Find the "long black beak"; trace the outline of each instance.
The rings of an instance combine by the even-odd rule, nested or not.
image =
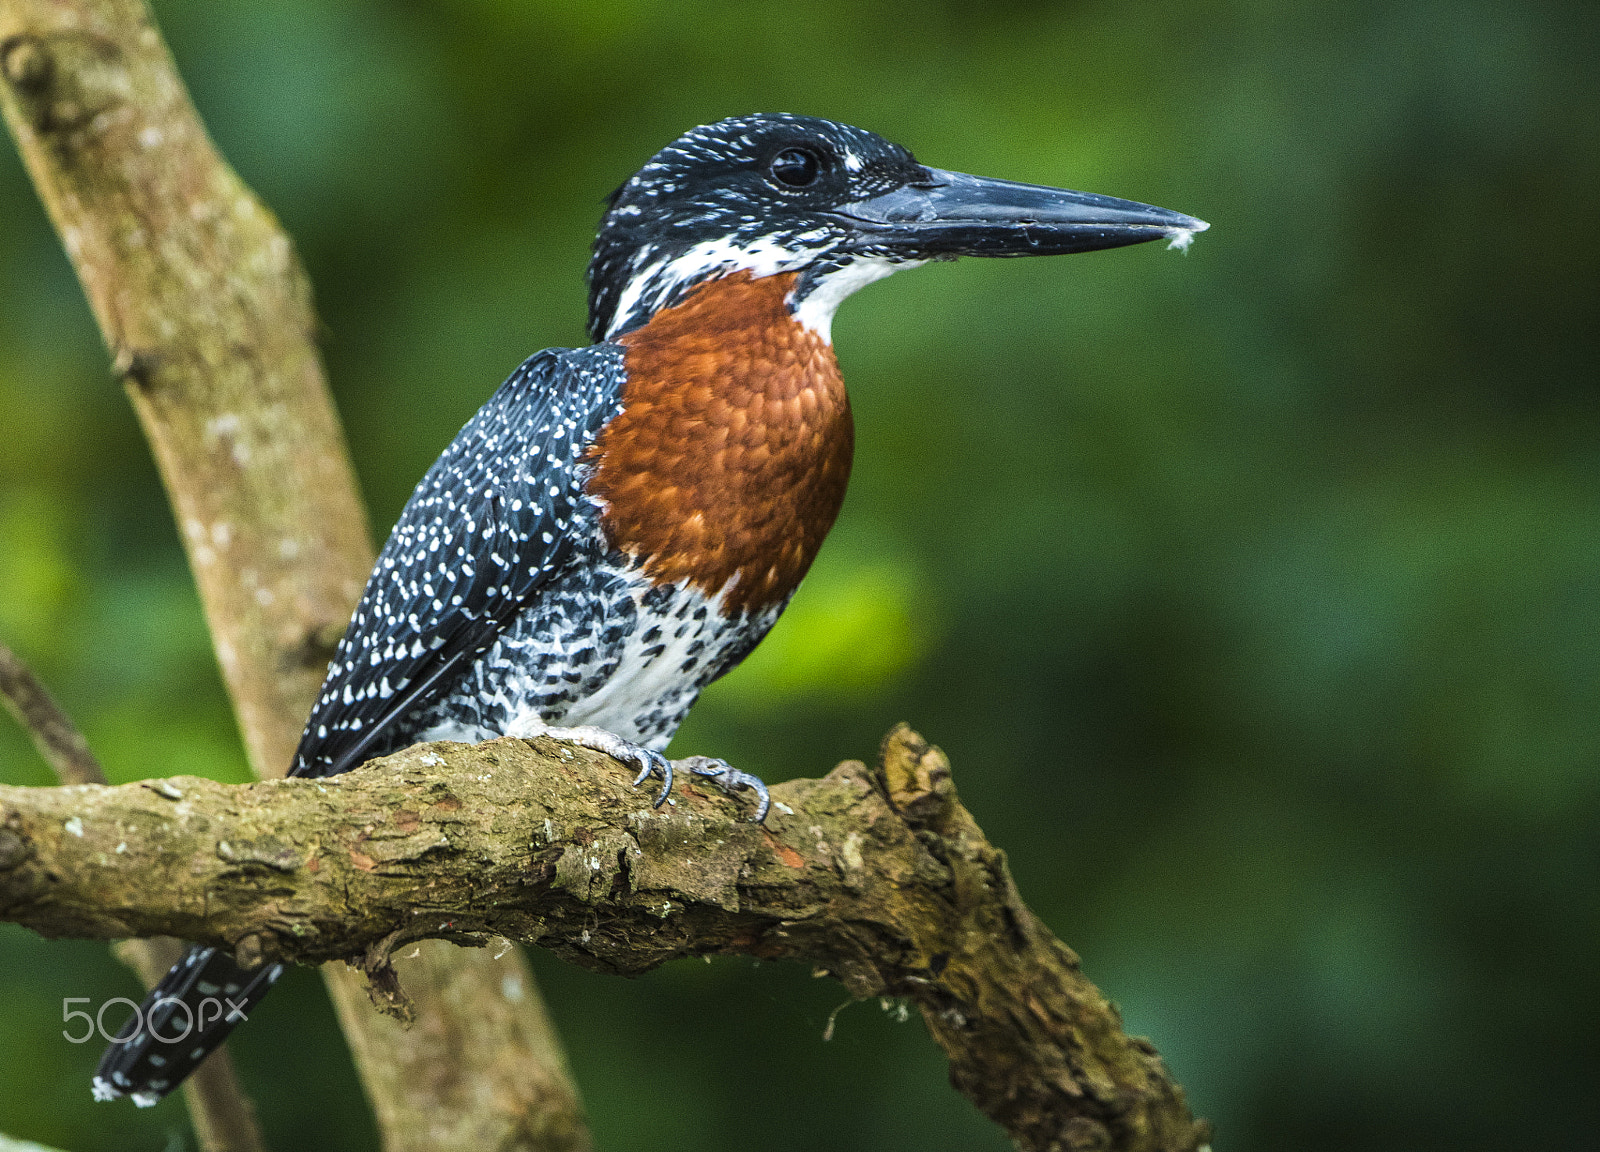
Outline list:
[[[1062,254],[1130,245],[1165,238],[1181,249],[1209,225],[1201,220],[1162,208],[1101,195],[928,169],[928,179],[840,208],[837,213],[860,230],[863,245],[890,252],[902,259],[925,259],[956,255],[1002,257]]]

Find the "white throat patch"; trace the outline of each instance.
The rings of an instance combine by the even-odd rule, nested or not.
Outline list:
[[[882,258],[860,257],[816,281],[809,292],[792,311],[795,319],[831,345],[831,323],[838,306],[849,296],[861,288],[904,268],[918,267],[927,261],[893,261]]]

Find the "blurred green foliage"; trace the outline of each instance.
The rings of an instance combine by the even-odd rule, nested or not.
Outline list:
[[[969,262],[901,275],[849,302],[834,329],[860,429],[856,476],[840,525],[784,622],[748,665],[708,693],[676,743],[779,779],[871,754],[881,733],[903,717],[950,751],[965,800],[1011,857],[1022,890],[1167,1058],[1229,1150],[1592,1149],[1600,1123],[1596,949],[1600,942],[1600,394],[1600,267],[1591,237],[1600,214],[1600,11],[1585,0],[988,3],[472,0],[157,0],[156,10],[217,141],[295,234],[317,285],[332,377],[380,533],[433,456],[513,365],[539,347],[583,341],[583,261],[603,195],[685,127],[735,113],[786,109],[864,124],[941,166],[1126,195],[1213,221],[1186,259],[1151,246],[1049,261]],[[0,631],[80,719],[115,780],[182,771],[242,780],[243,760],[159,483],[61,252],[10,149],[0,149]],[[942,1063],[920,1026],[856,1005],[820,1040],[839,986],[781,966],[683,963],[634,982],[596,977],[536,956],[605,1149],[1002,1149],[1005,1141],[943,1084]],[[186,1125],[175,1099],[149,1112],[89,1104],[93,1049],[60,1038],[62,997],[132,995],[134,985],[97,944],[45,941],[0,929],[0,1130],[75,1150],[161,1148]],[[372,1148],[373,1129],[317,980],[297,972],[234,1045],[276,1148]],[[21,735],[0,729],[0,780],[48,781]]]

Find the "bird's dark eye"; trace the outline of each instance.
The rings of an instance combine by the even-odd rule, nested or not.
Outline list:
[[[770,174],[780,184],[794,188],[805,187],[815,182],[820,172],[820,161],[816,153],[808,149],[788,148],[778,153],[771,162]]]

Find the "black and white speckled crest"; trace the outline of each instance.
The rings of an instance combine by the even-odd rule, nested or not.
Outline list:
[[[335,775],[391,747],[390,728],[398,717],[425,705],[457,679],[546,584],[581,558],[593,565],[604,555],[597,508],[581,488],[588,472],[580,457],[607,421],[619,413],[624,372],[621,349],[611,344],[576,350],[549,349],[525,361],[471,420],[421,481],[385,545],[333,663],[299,749],[292,775]]]
[[[822,119],[783,114],[767,114],[728,119],[694,129],[663,149],[614,194],[602,220],[589,268],[590,335],[597,340],[613,337],[642,324],[659,308],[670,305],[700,281],[746,267],[760,275],[815,267],[820,273],[863,253],[854,250],[860,234],[833,211],[929,177],[908,150],[866,130]],[[790,148],[814,154],[821,168],[814,183],[797,189],[773,176],[773,160]]]

